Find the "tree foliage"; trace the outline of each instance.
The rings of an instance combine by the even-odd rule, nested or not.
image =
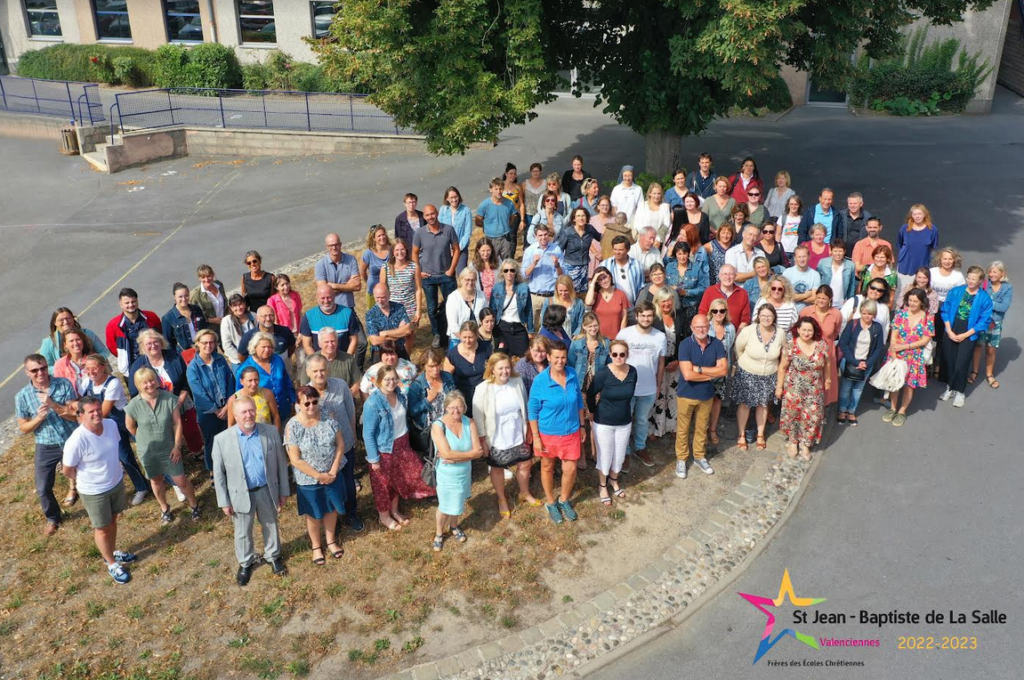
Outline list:
[[[782,65],[814,72],[816,80],[827,87],[841,84],[852,68],[850,56],[860,45],[873,58],[891,57],[902,50],[901,30],[918,16],[927,16],[936,26],[958,21],[967,9],[986,9],[994,0],[645,0],[638,2],[603,0],[345,0],[331,28],[333,39],[313,44],[326,68],[363,85],[379,107],[427,136],[430,150],[441,153],[463,152],[474,141],[496,141],[501,130],[533,118],[535,107],[552,99],[559,69],[578,68],[577,95],[592,86],[604,110],[639,133],[699,134],[713,118],[734,106],[759,106],[778,98]]]

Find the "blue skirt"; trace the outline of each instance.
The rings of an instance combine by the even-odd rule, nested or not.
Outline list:
[[[316,519],[322,519],[325,514],[336,511],[339,515],[344,515],[346,495],[344,477],[340,472],[333,483],[326,485],[317,484],[313,485],[297,485],[296,490],[298,514],[312,517]]]
[[[436,488],[439,505],[439,511],[444,514],[455,516],[464,514],[466,501],[470,497],[472,480],[471,475],[471,461],[464,461],[456,463],[446,463],[438,459],[436,468],[437,484]]]

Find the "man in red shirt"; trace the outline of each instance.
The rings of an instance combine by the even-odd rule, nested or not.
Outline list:
[[[719,272],[719,283],[706,289],[702,297],[699,307],[699,314],[707,316],[711,302],[717,299],[725,299],[728,307],[730,320],[736,329],[737,335],[751,320],[751,315],[749,298],[745,289],[735,285],[736,275],[736,268],[732,265],[728,264],[723,266]]]
[[[140,309],[137,292],[130,288],[122,288],[119,293],[119,302],[122,312],[109,321],[106,327],[106,342],[108,350],[116,357],[118,370],[127,377],[130,367],[139,354],[137,343],[137,335],[148,328],[162,331],[160,318],[152,311]]]
[[[853,249],[852,258],[858,278],[862,276],[863,270],[873,264],[873,250],[880,245],[885,245],[896,255],[890,242],[879,237],[882,227],[882,221],[876,217],[870,217],[865,224],[865,228],[868,235],[856,243]]]

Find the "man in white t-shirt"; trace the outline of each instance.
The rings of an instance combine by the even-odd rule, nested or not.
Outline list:
[[[644,226],[638,232],[638,240],[632,246],[628,252],[629,257],[633,260],[639,263],[643,270],[645,280],[649,280],[649,275],[650,267],[656,263],[663,263],[663,258],[660,249],[655,246],[657,236],[657,232],[655,228],[651,226]]]
[[[132,575],[121,565],[133,562],[137,559],[132,553],[115,550],[118,517],[127,507],[121,464],[118,453],[120,438],[115,420],[102,418],[102,401],[92,395],[79,399],[78,410],[79,425],[68,439],[63,448],[62,470],[67,477],[76,481],[76,487],[94,529],[94,540],[112,578],[119,584],[129,583]]]
[[[623,329],[617,334],[617,339],[625,341],[629,347],[628,363],[637,370],[637,382],[632,402],[633,422],[630,450],[646,467],[653,467],[654,461],[645,450],[648,431],[648,420],[659,391],[664,372],[666,349],[666,339],[665,334],[653,327],[655,312],[654,305],[646,301],[636,305],[636,324]]]
[[[793,299],[798,312],[808,305],[814,302],[817,288],[821,285],[821,278],[819,273],[808,266],[809,260],[809,248],[805,245],[799,245],[794,252],[794,266],[790,267],[783,272],[783,276],[791,283],[794,291]]]
[[[760,227],[754,224],[748,223],[743,228],[741,243],[729,248],[726,252],[724,261],[726,265],[732,265],[736,270],[736,283],[742,283],[756,276],[754,269],[754,260],[758,257],[766,257],[764,251],[757,246],[760,236]]]

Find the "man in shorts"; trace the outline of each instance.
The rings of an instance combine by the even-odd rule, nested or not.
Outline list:
[[[117,584],[127,584],[131,579],[131,574],[122,566],[137,561],[135,554],[115,549],[118,517],[128,507],[123,480],[124,475],[119,456],[120,435],[115,420],[103,418],[101,400],[93,396],[85,396],[78,401],[78,426],[64,445],[62,463],[63,474],[76,481],[78,492],[93,527],[95,543],[107,566],[108,572]]]

